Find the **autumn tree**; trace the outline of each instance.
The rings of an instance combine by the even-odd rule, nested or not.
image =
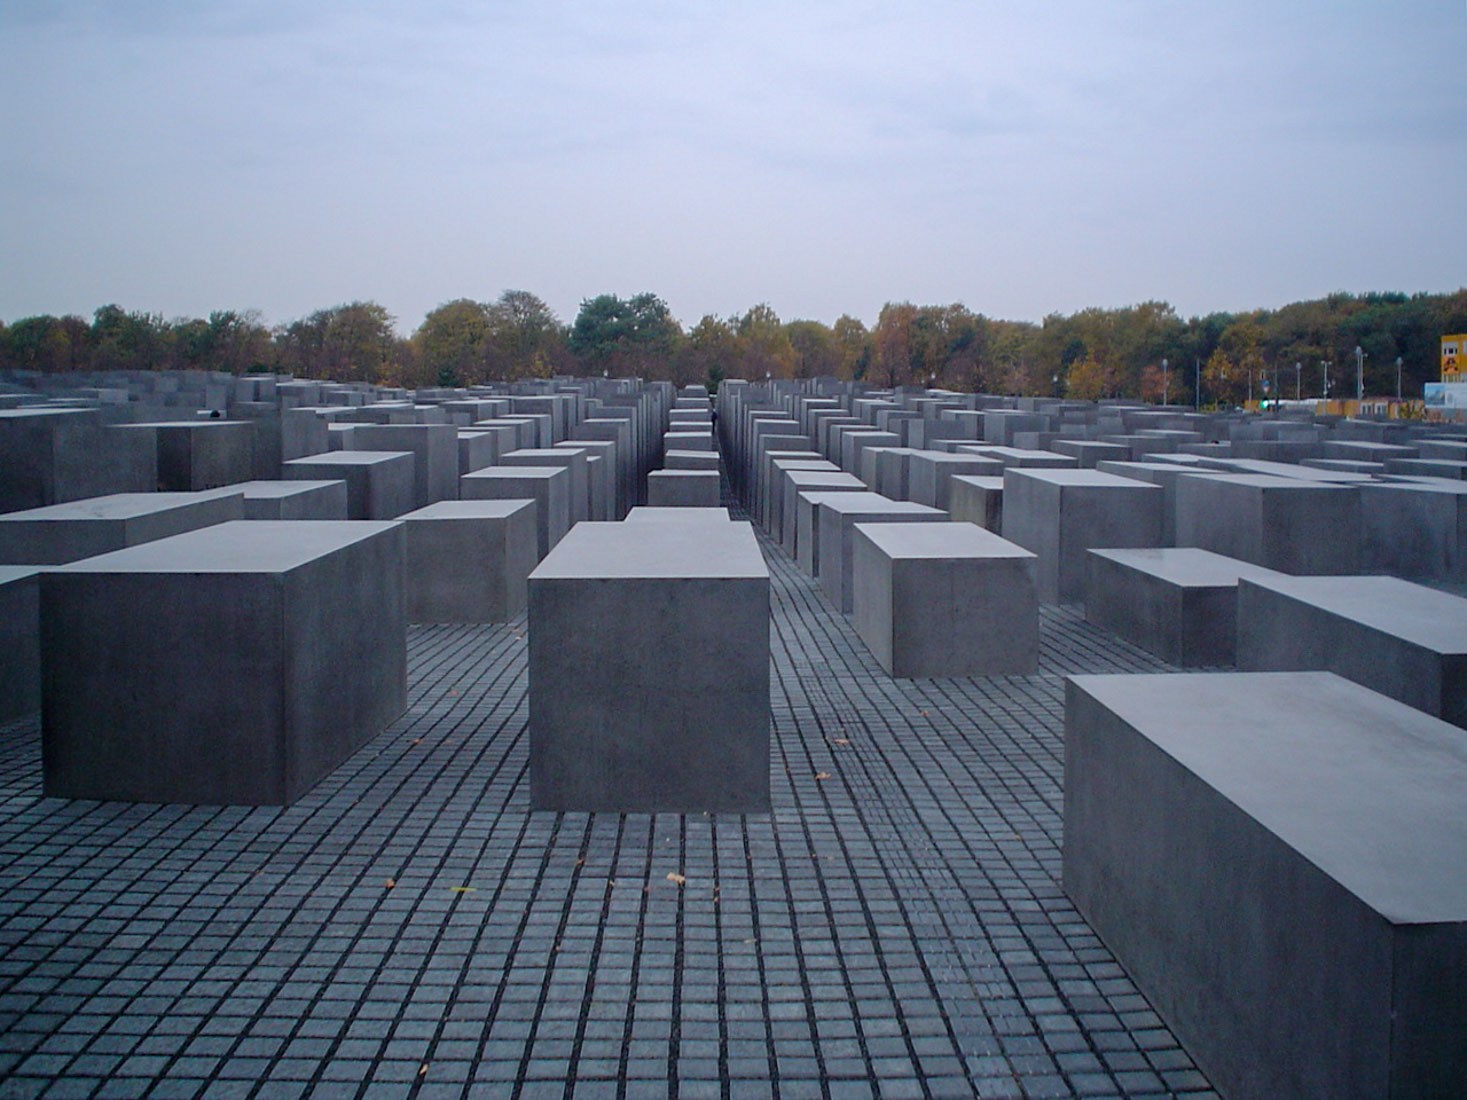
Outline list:
[[[835,355],[835,376],[843,380],[859,380],[864,378],[872,357],[872,336],[862,321],[845,313],[835,323],[832,329],[832,343]]]
[[[767,304],[761,303],[730,320],[739,342],[740,354],[740,373],[742,377],[753,379],[793,377],[796,356],[789,337],[776,312]]]
[[[453,386],[476,384],[487,379],[487,366],[490,325],[488,309],[484,304],[465,298],[444,303],[429,312],[411,338],[424,373],[438,385]]]
[[[878,382],[888,388],[913,383],[914,329],[918,310],[911,302],[889,303],[883,306],[872,334],[875,368]]]
[[[674,356],[670,380],[680,387],[694,383],[707,385],[711,393],[724,378],[738,373],[737,366],[740,356],[739,341],[730,324],[711,314],[703,316],[678,344],[677,352]]]
[[[51,373],[62,373],[88,368],[91,361],[91,332],[85,319],[71,315],[58,318],[50,315],[41,315],[21,319],[0,330],[0,364],[13,369]]]
[[[1066,378],[1066,395],[1075,400],[1097,400],[1118,395],[1120,384],[1120,375],[1116,369],[1094,358],[1088,356],[1070,365]]]
[[[496,369],[495,377],[510,380],[522,378],[547,378],[570,365],[564,328],[549,306],[533,293],[521,290],[507,290],[486,312],[489,330],[490,361]]]
[[[276,341],[285,368],[302,377],[350,381],[380,382],[401,377],[405,361],[393,329],[393,319],[383,306],[373,302],[357,301],[318,311],[277,331]]]

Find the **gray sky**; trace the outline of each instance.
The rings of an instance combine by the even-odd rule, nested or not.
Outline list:
[[[1462,0],[1226,0],[1213,4],[1151,0],[944,0],[783,4],[771,2],[355,2],[337,0],[0,0],[0,318],[92,310],[105,303],[177,316],[255,307],[274,323],[355,298],[379,300],[409,333],[434,305],[459,296],[490,300],[509,287],[538,293],[568,322],[584,297],[657,292],[685,324],[767,302],[784,318],[875,317],[884,301],[961,302],[992,317],[1037,320],[1047,313],[1165,298],[1184,315],[1282,304],[1339,290],[1448,291],[1467,283],[1467,9]]]

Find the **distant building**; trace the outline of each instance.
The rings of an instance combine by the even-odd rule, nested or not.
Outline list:
[[[1439,383],[1426,383],[1424,390],[1424,401],[1429,415],[1452,420],[1467,419],[1467,334],[1449,334],[1441,337],[1441,374]]]

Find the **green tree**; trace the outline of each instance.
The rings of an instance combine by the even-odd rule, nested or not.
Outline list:
[[[125,311],[115,304],[110,304],[95,310],[89,338],[93,347],[92,368],[99,370],[152,370],[168,366],[173,349],[171,330],[160,315]]]
[[[793,355],[792,377],[800,378],[832,377],[839,375],[840,361],[834,335],[831,330],[821,322],[810,320],[794,320],[785,325],[785,336]]]
[[[664,301],[652,293],[641,293],[625,301],[610,293],[583,301],[569,336],[569,346],[588,372],[622,376],[637,375],[650,377],[666,372],[682,331]]]

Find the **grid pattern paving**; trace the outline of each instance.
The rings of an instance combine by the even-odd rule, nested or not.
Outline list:
[[[888,679],[816,585],[764,540],[772,575],[772,815],[532,814],[528,812],[525,624],[414,626],[409,634],[410,705],[404,716],[290,809],[104,804],[40,798],[40,737],[35,719],[0,729],[0,1097],[163,1098],[693,1098],[1212,1097],[1209,1085],[1060,889],[1063,674],[1166,670],[1169,666],[1087,624],[1074,607],[1044,607],[1039,676],[901,681]]]

